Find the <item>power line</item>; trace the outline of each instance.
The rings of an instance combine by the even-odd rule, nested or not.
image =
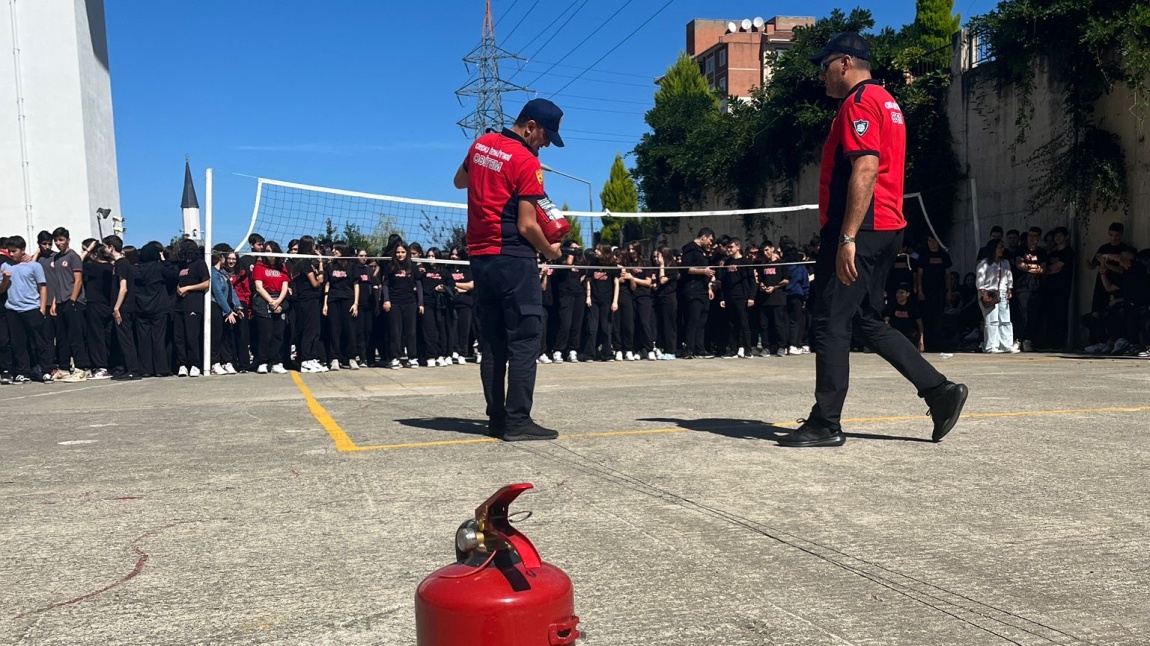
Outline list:
[[[514,0],[503,15],[504,16],[509,15],[513,11],[514,7],[518,4],[519,0]],[[502,17],[496,20],[494,26],[497,28],[502,21]]]
[[[530,7],[510,31],[508,34],[503,37],[505,41],[512,35],[531,13],[538,4],[540,0],[535,0],[534,4]],[[517,4],[518,0],[516,0]],[[514,6],[514,2],[512,6]],[[509,9],[508,13],[510,13]]]
[[[597,73],[608,74],[646,79],[651,80],[653,77],[649,75],[638,74],[605,70],[591,70]],[[578,66],[555,63],[550,63],[542,61],[528,60],[524,64],[537,63],[543,65],[551,65],[555,67],[561,67],[579,70],[588,70],[588,68]]]
[[[628,138],[636,137],[640,137],[643,133],[633,135],[627,134],[611,133],[594,131],[590,131],[571,128],[565,128],[562,132],[572,132],[584,134],[602,135],[604,136]]]
[[[636,101],[622,100],[614,98],[606,98],[583,96],[564,93],[556,93],[551,96],[561,96],[574,99],[578,99],[600,101],[615,103],[620,103],[638,105],[649,106],[653,103],[650,101]]]
[[[676,0],[669,0],[645,21],[597,60],[587,69],[590,70],[625,43],[656,17],[671,5]],[[585,70],[558,90],[552,96],[562,91],[581,78],[586,72]]]
[[[575,10],[555,31],[543,44],[536,49],[534,53],[526,58],[532,58],[546,47],[556,37],[561,33],[564,27],[588,4],[589,0],[584,0]],[[525,49],[545,32],[542,32],[526,45],[520,49]],[[508,80],[513,79],[523,68],[519,69]]]
[[[589,34],[559,59],[559,62],[554,63],[532,81],[537,81],[544,77],[545,75],[570,56],[595,35],[621,12],[635,0],[626,0],[620,7]]]

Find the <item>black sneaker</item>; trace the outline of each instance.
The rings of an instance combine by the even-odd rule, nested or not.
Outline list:
[[[488,430],[487,435],[491,437],[502,438],[507,429],[506,422],[505,420],[489,420],[487,427]]]
[[[8,373],[0,374],[0,385],[10,385],[14,382],[12,376]]]
[[[141,380],[142,376],[137,373],[126,372],[117,375],[113,377],[113,381],[134,381]]]
[[[559,434],[557,431],[545,428],[532,421],[524,426],[513,428],[508,428],[502,435],[503,441],[521,441],[544,440],[553,440],[558,438]]]
[[[967,386],[951,382],[947,382],[932,391],[925,399],[930,409],[929,413],[934,423],[932,438],[933,442],[939,442],[946,436],[957,423],[969,393]]]
[[[39,380],[44,383],[51,383],[55,380],[51,372],[42,374]]]
[[[800,448],[811,447],[833,447],[842,446],[845,442],[846,438],[840,429],[833,429],[817,426],[809,423],[805,420],[800,420],[803,424],[787,437],[776,441],[780,446]]]
[[[22,384],[27,383],[31,381],[28,377],[22,374],[17,374],[13,379],[13,383],[18,384]]]

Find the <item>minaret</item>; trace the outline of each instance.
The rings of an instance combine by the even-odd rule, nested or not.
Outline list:
[[[183,233],[185,237],[197,240],[202,238],[200,226],[200,209],[194,186],[189,160],[186,155],[185,162],[185,173],[183,195],[181,204],[183,219]]]

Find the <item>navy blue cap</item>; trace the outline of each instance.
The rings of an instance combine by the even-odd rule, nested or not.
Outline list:
[[[868,44],[865,38],[855,32],[841,32],[833,35],[821,51],[808,59],[813,63],[818,64],[830,54],[839,53],[849,55],[855,58],[869,61],[871,57]]]
[[[559,134],[560,123],[563,113],[559,107],[547,99],[538,98],[530,101],[524,106],[519,116],[520,120],[526,118],[534,121],[543,128],[551,144],[560,147],[564,147],[563,141]]]

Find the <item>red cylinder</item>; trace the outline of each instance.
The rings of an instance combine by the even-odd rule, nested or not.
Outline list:
[[[558,208],[547,198],[542,198],[537,203],[536,209],[537,221],[548,241],[553,244],[563,241],[569,233],[571,228],[569,223],[562,211]]]
[[[577,628],[578,618],[574,614],[574,593],[571,581],[563,571],[547,563],[528,571],[521,563],[496,565],[492,563],[478,568],[463,564],[449,565],[429,575],[417,589],[415,610],[418,646],[562,646],[574,644],[579,635]]]

